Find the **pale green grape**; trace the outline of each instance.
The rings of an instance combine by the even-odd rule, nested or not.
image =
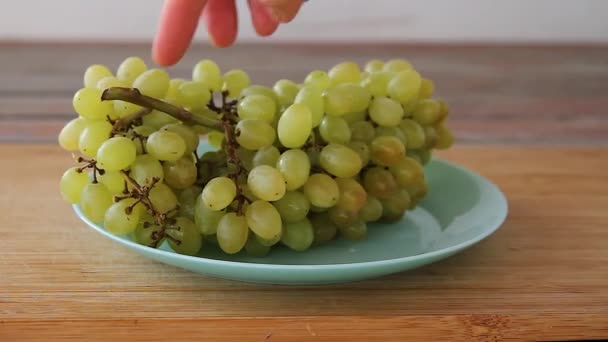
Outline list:
[[[215,148],[221,148],[223,142],[225,138],[225,137],[224,133],[219,132],[215,131],[212,131],[208,133],[207,138],[208,141],[211,146]]]
[[[359,121],[351,124],[351,139],[354,141],[359,141],[367,143],[371,142],[375,136],[375,130],[373,124],[368,121]]]
[[[108,116],[112,117],[115,115],[114,110],[113,103],[109,101],[102,101],[101,99],[102,91],[96,88],[82,88],[75,93],[72,102],[74,110],[81,116],[89,120],[103,120]]]
[[[273,203],[273,204],[278,211],[281,217],[284,222],[295,222],[299,221],[303,219],[307,216],[310,209],[310,202],[302,192],[296,191],[287,191],[283,197],[279,200]]]
[[[331,81],[329,75],[324,71],[320,70],[316,70],[309,73],[304,80],[304,84],[313,86],[320,91],[322,91],[329,88]]]
[[[379,126],[375,128],[376,136],[376,137],[385,136],[392,136],[397,138],[405,145],[403,146],[407,146],[407,137],[399,127],[387,127]]]
[[[377,164],[383,166],[389,166],[395,164],[405,156],[405,146],[397,137],[391,136],[379,136],[374,139],[370,145],[370,150],[371,160]]]
[[[285,181],[287,190],[296,190],[305,184],[309,176],[311,167],[309,157],[304,151],[297,149],[292,149],[284,152],[277,161],[276,167],[282,175]]]
[[[397,220],[401,218],[405,212],[410,206],[411,200],[409,193],[404,189],[400,189],[394,194],[388,198],[382,201],[383,211],[382,217],[385,221],[392,222]]]
[[[119,66],[116,73],[116,77],[120,80],[126,83],[130,86],[134,82],[136,78],[148,69],[146,63],[139,57],[133,56],[125,59]]]
[[[149,197],[154,209],[161,213],[166,213],[176,208],[178,204],[177,198],[174,192],[164,183],[158,181],[149,192]]]
[[[218,224],[216,236],[220,247],[226,254],[235,254],[242,250],[248,240],[249,230],[245,216],[240,216],[233,212],[224,215],[220,220]]]
[[[291,80],[283,79],[276,82],[273,87],[274,92],[277,94],[278,99],[281,106],[287,106],[293,104],[296,96],[299,91],[299,86]]]
[[[356,83],[360,81],[361,77],[361,72],[358,64],[351,62],[347,61],[338,64],[334,66],[328,71],[328,75],[331,81],[331,85],[336,85],[344,83]]]
[[[361,112],[356,112],[348,113],[342,116],[343,119],[350,125],[351,125],[357,122],[367,120],[367,111],[359,111]]]
[[[161,69],[149,69],[140,74],[133,82],[133,87],[138,89],[142,94],[159,99],[164,97],[169,87],[170,78],[169,74],[165,71]]]
[[[84,87],[89,88],[95,88],[98,82],[105,77],[112,76],[112,73],[105,65],[96,64],[88,67],[85,72],[83,81]]]
[[[178,195],[179,211],[179,215],[191,219],[189,220],[194,220],[194,214],[197,200],[202,191],[202,188],[196,185],[193,185],[181,191]]]
[[[359,214],[359,218],[365,222],[373,222],[378,221],[381,217],[383,212],[383,208],[381,202],[375,197],[368,194],[366,203],[360,211]]]
[[[312,115],[310,110],[306,105],[300,104],[291,104],[283,113],[279,120],[277,130],[279,139],[282,145],[288,148],[299,148],[306,142],[312,130]]]
[[[397,102],[389,98],[383,97],[376,97],[372,102],[369,109],[369,114],[372,120],[381,126],[390,127],[394,127],[398,126],[404,116],[404,112],[402,106]]]
[[[139,106],[131,103],[119,100],[114,100],[113,103],[113,110],[116,117],[121,118],[122,118],[135,113],[142,109],[143,108]],[[148,115],[147,114],[145,118],[144,116],[144,122],[145,120]]]
[[[158,160],[169,161],[174,161],[180,159],[184,154],[186,150],[186,144],[181,136],[174,132],[164,130],[155,132],[148,137],[146,144],[146,148],[149,154]]]
[[[339,199],[339,188],[335,180],[326,174],[321,173],[317,173],[311,175],[303,187],[303,191],[306,196],[312,205],[321,208],[329,208],[335,205]]]
[[[306,218],[300,221],[287,223],[284,226],[283,233],[281,237],[281,242],[285,245],[291,249],[295,251],[304,251],[308,249],[312,244],[314,237],[313,229],[312,225],[309,220]]]
[[[253,168],[248,175],[247,184],[253,195],[260,199],[267,201],[276,201],[283,197],[286,191],[286,183],[280,171],[273,167],[266,165],[261,165]]]
[[[432,126],[424,126],[425,136],[426,137],[425,144],[424,148],[430,149],[434,147],[435,147],[439,137],[438,136],[437,130]]]
[[[95,121],[87,124],[85,128],[80,135],[78,143],[78,147],[80,152],[86,156],[93,158],[95,157],[99,148],[103,142],[109,139],[111,134],[112,126],[109,122],[105,121]]]
[[[248,239],[244,248],[247,254],[248,255],[256,257],[262,257],[266,255],[270,252],[270,247],[268,246],[263,245],[255,236],[256,235],[251,235]]]
[[[413,113],[413,119],[422,125],[429,125],[434,124],[440,120],[440,115],[441,107],[438,101],[430,99],[426,99],[418,102],[417,106]]]
[[[351,107],[350,96],[340,88],[336,87],[330,87],[324,91],[322,95],[324,102],[323,106],[326,114],[333,116],[342,116],[350,112],[352,112]]]
[[[104,227],[110,232],[117,235],[122,235],[134,232],[139,222],[141,209],[140,205],[134,205],[136,199],[128,198],[115,203],[110,206],[105,213],[104,218]]]
[[[367,235],[367,226],[365,222],[360,220],[349,226],[339,227],[340,235],[346,239],[353,240],[360,240],[364,239]]]
[[[354,176],[362,169],[362,163],[358,153],[343,145],[337,144],[329,144],[322,149],[320,156],[320,165],[328,172],[336,177],[349,178]]]
[[[361,86],[365,87],[374,97],[386,97],[387,95],[388,84],[393,77],[394,73],[386,71],[371,72],[368,77],[364,78],[361,82]]]
[[[330,208],[327,212],[328,216],[332,223],[334,223],[339,229],[346,228],[354,224],[359,220],[358,216],[358,212],[342,208],[337,206]]]
[[[330,143],[347,144],[351,139],[351,131],[349,126],[347,122],[341,117],[329,116],[325,116],[321,122],[319,128],[319,132],[324,141]]]
[[[441,100],[438,100],[440,107],[440,117],[439,121],[443,121],[449,114],[449,107],[447,103],[443,100],[439,99]]]
[[[424,171],[421,165],[415,160],[409,157],[403,158],[397,163],[388,168],[389,170],[400,187],[406,187],[411,186],[424,180]]]
[[[274,206],[267,201],[257,200],[250,204],[247,208],[245,213],[247,224],[249,227],[255,234],[263,239],[270,240],[275,239],[276,237],[281,235],[282,227],[282,222],[280,214]]]
[[[133,235],[136,242],[141,245],[147,246],[151,246],[154,240],[152,236],[159,233],[161,229],[160,227],[156,225],[144,226],[143,222],[140,222],[137,227]],[[165,238],[163,238],[159,241],[158,246],[160,246],[164,242]],[[144,220],[139,220],[142,221]]]
[[[87,123],[85,119],[80,117],[71,120],[63,127],[58,136],[58,140],[59,144],[64,150],[69,151],[77,151],[80,136],[86,127]]]
[[[404,119],[399,125],[400,129],[401,129],[407,138],[407,144],[408,148],[416,149],[421,148],[425,145],[426,139],[424,130],[422,126],[415,121],[410,119]]]
[[[414,111],[416,108],[418,104],[418,99],[416,98],[408,103],[403,105],[405,117],[411,119]]]
[[[353,113],[360,113],[365,111],[369,107],[372,95],[367,89],[357,84],[349,83],[345,84],[341,84],[329,89],[334,89],[334,91],[339,93],[348,103],[348,109],[344,114]],[[327,115],[328,114],[332,115],[328,111]]]
[[[163,165],[164,182],[174,189],[186,189],[195,183],[197,175],[197,169],[193,160],[189,158],[184,157],[174,162],[165,162]]]
[[[308,85],[304,85],[299,91],[295,98],[294,103],[297,103],[305,105],[308,107],[311,113],[312,126],[317,127],[321,122],[323,118],[324,114],[324,100],[322,94],[322,90],[314,86]]]
[[[182,124],[178,123],[169,124],[164,126],[159,129],[162,131],[168,131],[173,132],[177,134],[182,138],[185,143],[186,148],[184,154],[188,155],[194,152],[198,146],[199,142],[199,138],[197,134],[193,131],[192,127]]]
[[[384,62],[381,60],[375,59],[367,62],[364,68],[365,71],[371,73],[381,71],[384,65]]]
[[[223,76],[223,83],[222,90],[228,91],[229,97],[236,98],[240,96],[241,91],[250,85],[250,79],[247,73],[239,69],[227,71]]]
[[[216,234],[218,224],[220,220],[226,213],[225,211],[221,210],[218,211],[209,209],[205,204],[203,198],[202,194],[197,197],[194,209],[194,221],[202,234],[206,236]]]
[[[207,85],[209,89],[215,92],[220,91],[222,87],[223,81],[220,69],[218,65],[213,61],[208,59],[199,61],[193,68],[192,75],[192,80],[197,82],[201,82]]]
[[[252,161],[252,166],[254,167],[262,165],[275,166],[280,156],[280,153],[277,147],[273,146],[268,146],[258,150],[255,154]]]
[[[433,95],[435,90],[435,86],[432,80],[426,79],[423,78],[421,82],[421,86],[419,94],[419,98],[422,99],[428,99],[432,98]]]
[[[250,234],[253,235],[255,238],[261,245],[269,247],[276,245],[277,243],[281,241],[281,236],[277,236],[276,238],[268,240],[262,238],[254,234]]]
[[[227,177],[216,177],[207,183],[204,188],[201,195],[203,202],[207,207],[208,209],[217,211],[222,210],[229,206],[235,198],[237,193],[237,189],[233,180]]]
[[[158,178],[160,182],[164,179],[164,175],[163,168],[161,164],[157,159],[150,155],[145,154],[137,156],[135,160],[131,166],[129,175],[140,185],[150,185],[154,178]]]
[[[436,143],[434,147],[438,149],[447,149],[451,147],[453,145],[454,141],[454,137],[450,129],[448,128],[443,125],[439,125],[435,128],[437,135],[437,139]]]
[[[374,167],[369,169],[364,173],[363,178],[363,185],[366,191],[370,194],[380,199],[385,199],[390,197],[397,189],[398,185],[392,174],[387,170],[383,168],[379,167]]]
[[[369,162],[371,157],[370,154],[370,150],[368,144],[365,143],[360,141],[351,141],[347,146],[351,149],[358,154],[359,158],[360,158],[362,167],[363,167],[367,166]]]
[[[165,113],[155,110],[144,116],[142,120],[144,125],[159,129],[164,126],[171,124],[177,123],[177,120],[171,116]]]
[[[108,76],[99,80],[97,84],[96,83],[96,88],[103,91],[109,88],[116,87],[128,87],[129,85],[113,76]]]
[[[177,217],[175,223],[171,228],[166,230],[166,234],[172,237],[174,239],[168,239],[170,247],[176,252],[180,254],[193,256],[197,254],[201,248],[203,243],[202,235],[201,234],[194,223],[186,217]]]
[[[238,122],[236,126],[236,139],[239,144],[245,148],[254,151],[264,147],[271,146],[274,142],[276,138],[276,134],[272,126],[265,121],[257,119],[245,119]]]
[[[99,167],[107,171],[119,171],[127,168],[136,160],[136,147],[134,142],[130,139],[123,137],[113,137],[102,143],[97,152],[96,157]]]
[[[183,83],[187,82],[187,80],[180,78],[172,78],[169,83],[169,86],[166,94],[165,97],[177,100],[178,92],[179,92],[179,88]]]
[[[392,99],[397,101],[404,105],[406,105],[417,99],[421,85],[421,77],[419,73],[414,70],[405,70],[407,71],[402,71],[396,74],[389,83],[387,88],[388,94]]]
[[[239,102],[237,106],[237,112],[240,119],[258,119],[270,124],[274,121],[277,109],[275,101],[271,98],[264,95],[254,94],[243,97]]]
[[[184,107],[188,108],[192,110],[199,110],[206,107],[209,102],[211,98],[211,93],[207,85],[201,82],[191,81],[187,81],[180,84],[179,86],[175,98],[178,104]]]
[[[318,214],[315,214],[309,219],[313,227],[313,243],[317,245],[324,244],[332,240],[336,236],[338,229],[331,221],[326,213],[322,213]]]
[[[413,70],[413,67],[409,61],[402,59],[391,59],[384,64],[383,69],[384,71],[397,72],[412,70]]]
[[[108,189],[102,183],[89,183],[83,187],[80,197],[80,207],[85,216],[92,222],[98,224],[103,223],[106,210],[112,205],[112,195]]]
[[[72,167],[64,172],[61,178],[60,183],[60,192],[64,200],[70,203],[74,204],[80,202],[81,194],[84,188],[89,182],[89,177],[87,173],[83,172],[79,172],[77,167]]]
[[[339,197],[339,201],[337,202],[336,207],[342,209],[352,212],[358,212],[365,204],[367,200],[367,193],[361,184],[352,178],[337,178],[335,180],[339,188],[340,193]]]
[[[277,110],[279,107],[279,101],[277,96],[272,88],[260,85],[250,85],[241,91],[240,95],[242,98],[253,95],[262,95],[271,99],[274,101],[275,107]]]
[[[311,204],[310,209],[311,212],[317,214],[323,213],[327,213],[327,212],[329,208],[324,208],[315,206]]]
[[[125,181],[123,177],[120,172],[116,171],[109,171],[105,170],[104,174],[97,176],[100,183],[104,184],[112,194],[119,194],[123,192],[125,188]]]

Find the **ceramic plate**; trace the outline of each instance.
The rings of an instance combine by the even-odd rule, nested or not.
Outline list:
[[[102,226],[94,224],[85,217],[76,205],[74,209],[78,217],[97,232],[134,251],[157,261],[209,276],[249,282],[276,284],[325,284],[357,281],[409,270],[449,257],[479,242],[497,230],[506,218],[508,208],[506,198],[495,185],[475,173],[443,160],[434,159],[425,167],[430,190],[426,197],[415,210],[409,211],[400,221],[390,224],[372,224],[368,226],[368,237],[361,241],[337,240],[327,245],[313,248],[305,252],[295,252],[282,247],[273,251],[266,257],[256,258],[245,255],[225,256],[209,245],[196,257],[179,255],[166,246],[156,249],[137,244],[127,236],[116,236],[106,231]]]

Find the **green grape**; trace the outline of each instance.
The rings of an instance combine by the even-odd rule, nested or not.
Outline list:
[[[277,147],[273,146],[268,146],[258,150],[253,157],[252,166],[254,167],[262,165],[275,166],[280,156],[280,153]]]
[[[196,185],[193,185],[181,191],[178,195],[178,202],[180,206],[179,211],[179,215],[190,219],[194,221],[194,214],[197,200],[202,191],[202,188]]]
[[[395,73],[386,71],[371,72],[368,77],[362,80],[361,85],[365,88],[375,97],[386,97],[387,95],[388,84],[393,77]]]
[[[391,99],[384,97],[376,97],[372,102],[369,109],[369,114],[372,120],[381,126],[390,127],[394,127],[398,126],[404,116],[404,112],[402,106],[397,102]]]
[[[243,97],[239,102],[237,106],[237,112],[240,119],[258,119],[270,124],[273,122],[277,109],[275,101],[271,98],[264,95],[254,94]]]
[[[306,218],[300,221],[287,223],[284,226],[283,233],[281,237],[281,242],[292,250],[301,252],[307,250],[312,244],[314,237],[313,229],[312,225],[309,220]]]
[[[306,142],[312,131],[312,117],[311,112],[307,106],[302,104],[291,104],[283,113],[278,122],[277,130],[279,139],[282,145],[288,148],[299,148]]]
[[[366,111],[369,107],[372,95],[367,89],[357,84],[347,83],[349,84],[341,84],[329,89],[334,89],[334,91],[339,93],[348,103],[348,110],[343,114],[354,113],[360,113]],[[330,114],[329,112],[326,114]]]
[[[307,216],[310,209],[310,202],[302,192],[296,191],[287,191],[283,197],[279,200],[273,203],[273,204],[278,211],[281,217],[283,222],[295,222],[299,221],[303,219]]]
[[[335,205],[339,199],[339,188],[335,180],[326,174],[321,173],[317,173],[311,175],[303,187],[303,191],[310,203],[315,206],[321,208],[329,208]]]
[[[319,167],[320,165],[320,151],[316,149],[311,149],[307,151],[307,154],[311,163],[311,166],[315,166]]]
[[[304,84],[313,86],[320,91],[322,91],[329,88],[331,81],[329,75],[324,71],[316,70],[309,73],[304,80]]]
[[[87,173],[79,171],[77,167],[72,167],[64,172],[61,178],[60,183],[60,192],[64,200],[70,203],[74,204],[80,202],[81,194],[84,188],[89,182],[89,177]]]
[[[384,63],[382,60],[375,59],[367,62],[364,68],[365,71],[371,73],[380,71],[383,69]]]
[[[149,154],[158,160],[169,161],[175,161],[181,158],[186,151],[186,144],[183,138],[178,134],[174,132],[164,130],[155,132],[148,137],[146,144],[146,148]]]
[[[116,77],[120,80],[126,83],[130,86],[134,82],[136,78],[148,69],[146,63],[139,57],[128,57],[120,64],[118,68],[116,73]]]
[[[449,114],[449,107],[447,103],[443,100],[439,99],[441,100],[438,100],[440,107],[440,117],[439,121],[443,121]]]
[[[435,90],[435,86],[432,80],[426,79],[423,78],[421,82],[421,86],[419,94],[419,98],[422,99],[428,99],[432,98],[433,95]]]
[[[89,120],[104,120],[107,116],[113,117],[115,114],[112,102],[108,101],[102,101],[101,99],[102,91],[96,88],[82,88],[75,93],[72,103],[75,111],[81,116]]]
[[[211,98],[211,93],[207,85],[201,82],[191,81],[186,81],[181,84],[178,88],[177,93],[175,97],[177,103],[184,107],[188,108],[192,110],[199,110],[205,108],[209,102]]]
[[[413,201],[417,201],[423,198],[428,192],[428,185],[425,181],[421,181],[416,183],[409,186],[405,189],[409,195],[411,200]]]
[[[323,106],[327,115],[336,116],[342,116],[352,111],[351,108],[351,104],[349,95],[341,89],[337,87],[330,87],[324,91],[322,95],[324,102]]]
[[[111,134],[112,126],[109,122],[105,121],[95,121],[87,124],[87,125],[80,135],[78,143],[78,147],[80,152],[86,156],[93,158],[96,156],[98,150],[102,143],[109,139]]]
[[[328,216],[332,223],[334,223],[339,229],[348,227],[354,224],[359,220],[358,216],[358,212],[345,209],[338,207],[331,207],[327,212]]]
[[[441,108],[439,102],[431,99],[426,99],[418,102],[417,106],[413,113],[413,119],[422,125],[429,125],[434,124],[439,121]]]
[[[432,126],[424,126],[425,136],[425,144],[424,148],[430,149],[434,147],[435,146],[437,142],[439,137],[438,136],[437,130]]]
[[[362,163],[358,153],[343,145],[337,144],[329,144],[323,148],[320,155],[320,165],[328,172],[336,177],[349,178],[354,176],[362,169]]]
[[[349,226],[339,227],[340,235],[346,239],[351,240],[360,240],[364,239],[367,235],[367,226],[365,222],[360,220]]]
[[[397,137],[391,136],[379,136],[374,139],[370,145],[370,150],[371,160],[377,164],[383,166],[390,166],[395,164],[405,156],[405,146]]]
[[[317,214],[325,213],[327,212],[329,208],[324,208],[315,206],[311,204],[310,208],[310,212]]]
[[[127,198],[111,205],[104,214],[104,227],[110,232],[117,235],[122,235],[134,232],[139,222],[141,209],[140,205],[135,205],[135,199],[131,198]]]
[[[388,198],[382,201],[383,211],[382,218],[386,221],[393,222],[401,218],[410,205],[411,201],[408,191],[404,189],[400,189],[394,194]]]
[[[338,229],[331,221],[326,213],[319,213],[321,214],[316,214],[311,217],[310,221],[313,227],[313,243],[317,245],[324,244],[332,240],[336,236]]]
[[[241,91],[240,95],[242,98],[253,95],[261,95],[269,98],[273,100],[275,105],[275,109],[279,109],[279,101],[277,96],[272,88],[260,85],[250,85]]]
[[[116,117],[121,118],[128,116],[137,112],[143,108],[139,106],[131,103],[119,100],[114,100],[113,103],[113,110]],[[148,115],[147,114],[144,118],[144,122],[145,120]]]
[[[112,72],[104,65],[95,64],[88,67],[85,72],[83,81],[84,87],[89,88],[95,88],[98,82],[105,77],[112,76]]]
[[[64,150],[69,151],[77,151],[80,136],[86,127],[87,123],[84,118],[79,117],[71,120],[63,127],[58,136],[58,140],[59,144]]]
[[[304,151],[297,149],[292,149],[284,152],[277,161],[276,167],[282,175],[285,181],[287,190],[296,190],[305,184],[310,172],[311,167],[309,157]]]
[[[361,77],[361,72],[359,67],[357,63],[347,61],[338,64],[334,66],[328,71],[328,75],[331,81],[331,85],[336,85],[344,83],[356,83],[360,81]]]
[[[395,75],[389,83],[387,88],[388,94],[392,99],[397,101],[404,105],[416,100],[421,86],[421,77],[419,73],[414,70],[405,70],[407,71],[402,71]]]
[[[281,241],[281,236],[277,236],[276,238],[269,240],[262,239],[262,238],[254,234],[252,234],[261,245],[269,247],[276,245],[277,243]]]
[[[321,122],[319,129],[320,134],[324,141],[330,143],[347,144],[351,139],[351,131],[349,126],[347,122],[341,117],[329,116],[325,116]]]
[[[280,171],[273,167],[266,165],[261,165],[253,168],[248,175],[247,184],[253,195],[260,199],[267,201],[276,201],[283,197],[286,191],[286,183]]]
[[[247,208],[245,213],[247,224],[252,231],[258,236],[266,240],[271,240],[281,235],[282,227],[282,222],[280,214],[274,206],[267,201],[257,200],[250,204]]]
[[[367,111],[359,111],[361,112],[356,112],[348,113],[342,116],[343,119],[350,125],[360,121],[364,121],[367,120]]]
[[[141,245],[147,246],[151,246],[154,241],[153,235],[158,234],[161,230],[160,226],[154,225],[147,226],[141,222],[139,223],[134,233],[134,238],[137,243]],[[162,238],[157,245],[160,246],[164,242],[165,238]],[[142,221],[144,220],[139,220]]]
[[[166,230],[166,234],[174,239],[168,239],[170,247],[176,252],[180,254],[193,256],[199,252],[202,246],[203,242],[202,236],[193,222],[186,218],[177,216],[175,224],[171,228]]]
[[[407,137],[399,127],[388,127],[378,126],[380,127],[376,127],[375,131],[376,133],[376,137],[385,136],[392,136],[397,138],[405,145],[403,146],[407,146]]]
[[[402,59],[391,59],[384,64],[383,69],[384,71],[397,72],[412,70],[413,70],[413,65],[412,67],[411,63],[406,60]]]
[[[288,106],[293,103],[296,96],[299,91],[299,86],[291,80],[283,79],[278,81],[277,81],[273,87],[273,89],[277,96],[281,106]]]
[[[190,154],[194,152],[198,146],[199,142],[199,138],[195,132],[193,131],[192,127],[179,123],[168,124],[163,126],[158,130],[163,131],[168,131],[173,132],[177,134],[182,138],[185,143],[186,148],[184,154]]]
[[[299,91],[295,98],[294,103],[302,104],[307,106],[310,110],[311,114],[312,126],[315,127],[319,126],[324,115],[324,100],[322,94],[322,90],[314,86],[308,85],[304,85]]]
[[[137,156],[135,160],[131,166],[129,175],[140,185],[150,185],[155,177],[161,182],[164,178],[164,174],[163,167],[157,159],[150,155],[145,154]]]
[[[104,184],[112,194],[121,194],[125,189],[125,181],[121,173],[117,171],[109,171],[105,170],[104,174],[97,176],[100,183]]]
[[[212,131],[208,133],[207,138],[208,141],[211,146],[217,148],[221,148],[223,142],[225,138],[225,137],[224,133],[219,132],[215,131]]]
[[[367,143],[371,142],[375,136],[375,130],[373,124],[368,121],[359,121],[351,124],[351,137],[353,141],[359,141]]]
[[[426,139],[424,130],[422,126],[415,121],[410,119],[405,119],[398,125],[403,132],[407,139],[407,144],[408,148],[416,149],[421,148],[425,145]]]
[[[131,139],[123,137],[113,137],[102,143],[97,152],[96,156],[99,167],[107,171],[119,171],[127,168],[136,160],[136,148],[135,144]]]
[[[152,204],[154,208],[160,213],[166,213],[170,211],[175,209],[178,205],[177,197],[173,191],[165,183],[159,182],[152,187],[149,193],[149,197]]]
[[[409,157],[404,157],[399,162],[389,167],[389,170],[400,187],[406,187],[411,186],[423,180],[424,178],[424,171],[421,165],[415,160]]]
[[[404,117],[409,118],[411,119],[414,111],[417,107],[418,103],[418,99],[414,99],[408,103],[403,105],[404,111]]]
[[[425,165],[429,163],[427,162],[430,162],[432,156],[431,155],[431,151],[427,149],[420,149],[416,151],[420,159],[422,165]]]
[[[229,97],[236,98],[240,96],[241,91],[250,85],[250,79],[247,73],[239,69],[234,70],[227,71],[223,76],[223,83],[222,90],[228,91]]]
[[[217,211],[222,210],[229,206],[235,198],[237,193],[237,189],[233,180],[227,177],[216,177],[206,184],[202,192],[202,200],[208,209]]]
[[[169,87],[170,78],[169,74],[165,71],[161,69],[149,69],[140,74],[133,82],[133,87],[138,89],[142,94],[159,99],[164,97]]]
[[[179,88],[183,83],[187,82],[187,80],[180,78],[172,78],[169,83],[169,86],[166,94],[165,97],[177,100],[178,92],[179,92]]]
[[[268,246],[263,245],[255,236],[256,235],[251,235],[248,239],[244,248],[247,254],[247,255],[255,257],[262,257],[266,255],[270,252],[270,247]]]
[[[94,223],[99,224],[103,222],[106,210],[112,205],[112,195],[108,189],[102,183],[89,183],[84,186],[80,195],[80,207],[87,218]]]
[[[223,82],[221,72],[219,66],[213,61],[208,59],[199,61],[193,68],[192,75],[192,80],[198,82],[206,84],[208,88],[212,91],[216,92],[221,90]]]
[[[356,152],[360,158],[362,167],[363,167],[367,166],[370,160],[370,150],[367,144],[363,142],[359,141],[351,141],[347,146],[352,150]]]
[[[194,221],[202,234],[206,236],[216,234],[218,224],[220,220],[226,213],[224,210],[217,211],[209,209],[205,204],[203,198],[202,194],[197,197],[195,204],[194,211]]]
[[[256,119],[245,119],[238,122],[236,126],[236,139],[239,144],[245,148],[253,151],[258,150],[264,147],[271,146],[274,142],[276,138],[276,135],[275,131],[270,124],[262,120]]]
[[[249,171],[254,167],[253,164],[253,159],[255,155],[256,151],[249,150],[245,148],[241,147],[237,149],[237,155],[242,164],[245,169],[245,170]]]
[[[361,184],[352,178],[336,178],[336,182],[340,191],[339,200],[337,203],[335,208],[338,208],[350,211],[351,212],[358,212],[365,205],[367,198],[367,193]]]
[[[363,176],[363,185],[367,192],[381,200],[389,198],[396,190],[398,187],[397,183],[392,174],[387,170],[383,168],[379,167],[374,167],[367,170]]]
[[[439,125],[435,128],[437,135],[437,140],[435,144],[435,148],[440,149],[447,149],[451,147],[453,145],[454,141],[454,137],[452,133],[448,128],[443,125]]]
[[[381,202],[375,197],[371,195],[367,195],[367,200],[365,204],[359,213],[359,218],[365,222],[373,222],[377,221],[381,218],[383,211],[383,207]]]
[[[226,254],[235,254],[242,250],[248,240],[249,230],[245,216],[240,216],[233,212],[224,215],[220,220],[218,224],[216,236],[220,247]]]
[[[184,157],[176,161],[170,162],[165,162],[163,165],[163,169],[164,179],[167,185],[168,185],[174,189],[186,189],[195,183],[197,176],[197,169],[194,161],[189,158]]]
[[[143,125],[159,129],[164,126],[177,123],[177,120],[171,116],[165,113],[155,110],[154,110],[142,118]]]
[[[96,85],[96,88],[103,91],[104,90],[114,87],[128,87],[129,85],[113,76],[108,76],[99,80]]]

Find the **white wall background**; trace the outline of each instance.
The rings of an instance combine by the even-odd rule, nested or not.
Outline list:
[[[310,0],[293,23],[281,27],[269,41],[356,41],[360,40],[391,41],[491,41],[524,42],[546,41],[551,42],[608,42],[608,0]],[[0,0],[0,40],[117,40],[121,41],[152,40],[162,0]],[[236,0],[239,4],[241,22],[240,41],[257,41],[247,13],[245,0]],[[197,39],[205,39],[206,33],[201,28]]]

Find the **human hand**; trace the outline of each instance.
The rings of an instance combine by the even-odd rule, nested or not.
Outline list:
[[[220,47],[230,46],[236,39],[238,27],[237,12],[235,0],[166,0],[162,10],[160,21],[159,30],[155,38],[153,46],[153,58],[156,63],[167,66],[177,63],[183,56],[191,42],[201,16],[205,20],[208,32],[213,44]],[[287,23],[294,18],[302,4],[302,0],[247,0],[250,9],[253,25],[257,33],[262,36],[267,36],[273,34],[280,23]]]

